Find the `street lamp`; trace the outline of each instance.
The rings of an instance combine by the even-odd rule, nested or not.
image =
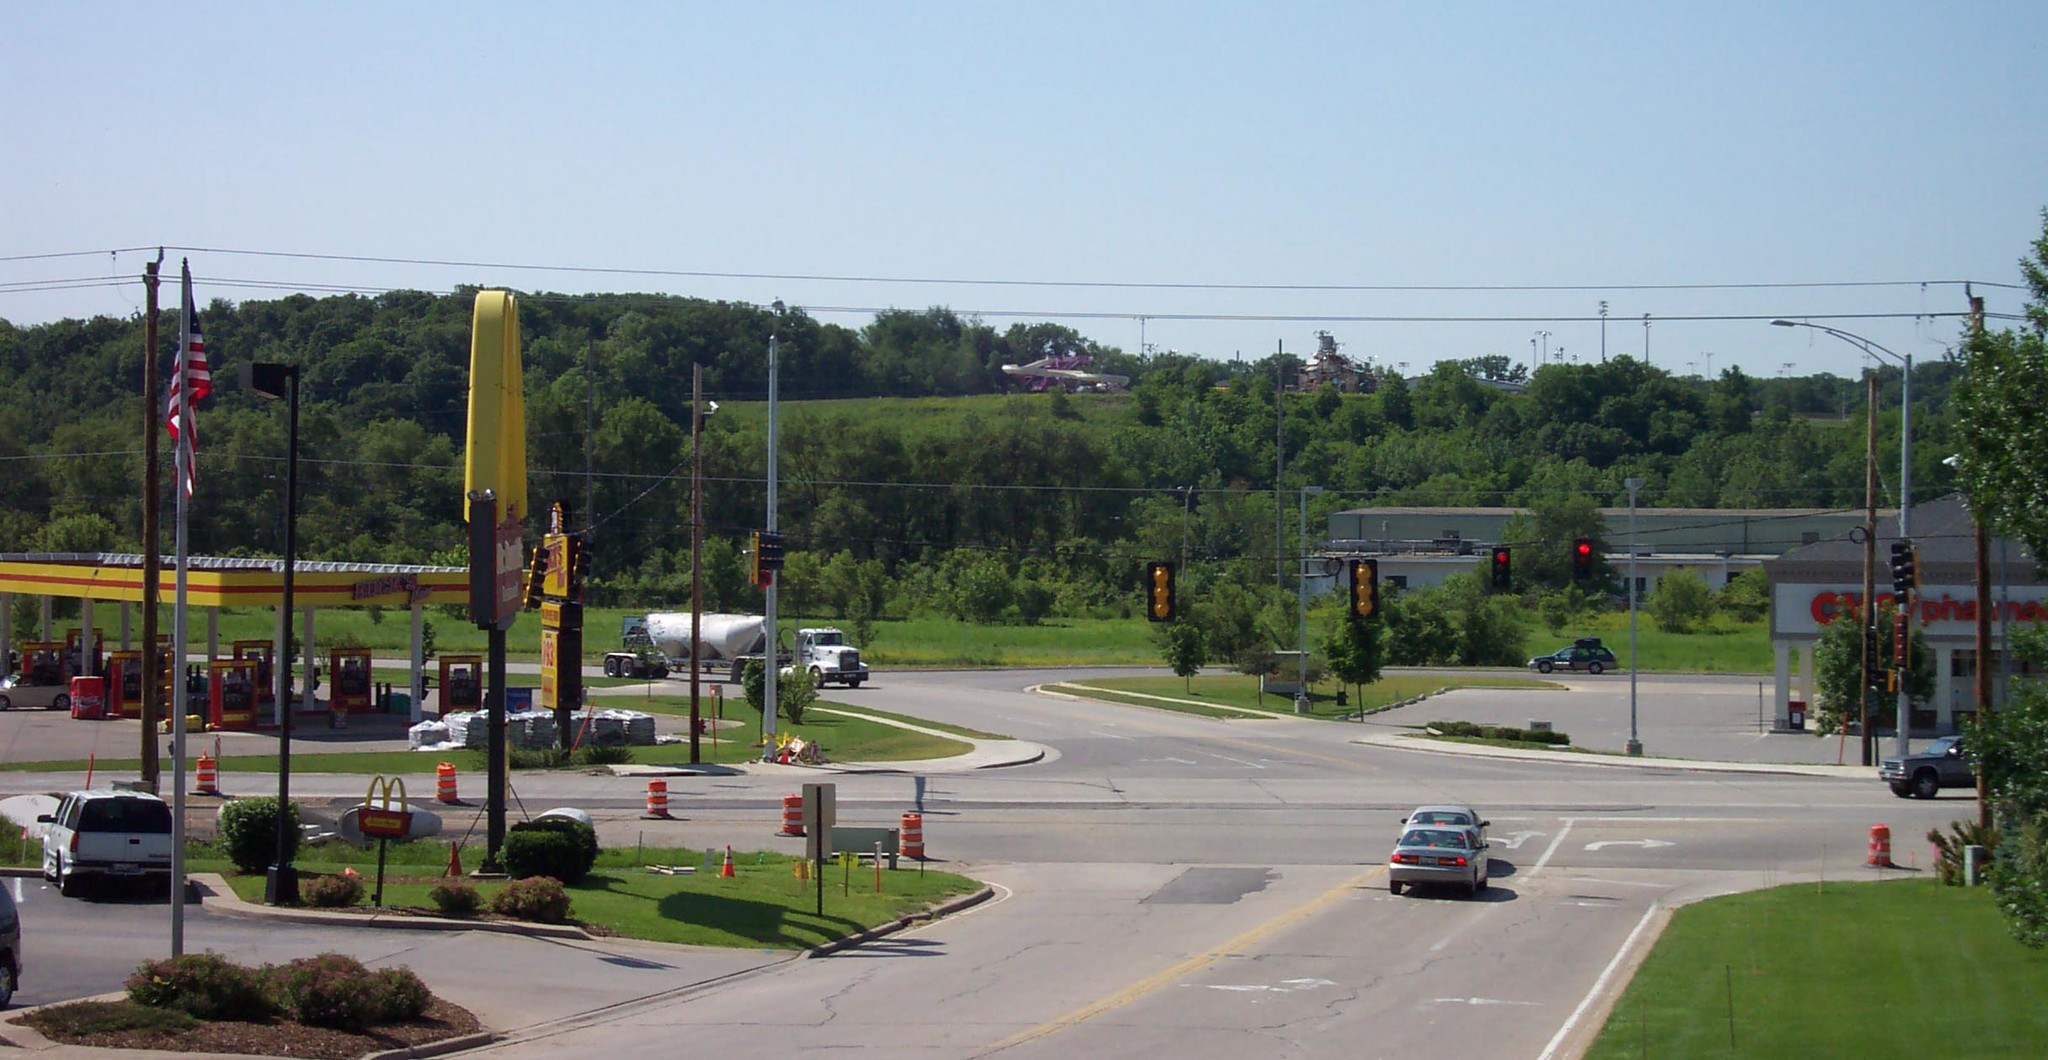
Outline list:
[[[298,901],[297,869],[291,864],[290,761],[292,727],[292,705],[290,701],[290,655],[293,635],[294,577],[296,546],[296,487],[299,443],[299,365],[275,363],[244,363],[240,374],[243,387],[262,397],[287,400],[288,435],[282,599],[286,659],[280,660],[285,694],[277,695],[279,730],[279,773],[275,823],[276,843],[274,861],[266,874],[265,903],[272,905],[296,905]]]
[[[1639,668],[1637,629],[1637,579],[1636,570],[1637,548],[1636,525],[1637,493],[1644,483],[1644,479],[1631,477],[1624,481],[1629,494],[1629,537],[1628,588],[1630,631],[1630,733],[1624,752],[1630,756],[1640,756],[1643,752],[1637,725],[1637,675]]]
[[[1829,334],[1855,346],[1873,356],[1882,355],[1902,365],[1901,465],[1899,519],[1899,536],[1901,541],[1910,541],[1911,473],[1910,456],[1911,434],[1911,396],[1912,356],[1898,354],[1864,337],[1831,327],[1808,322],[1777,319],[1770,322],[1772,326],[1809,328]],[[1910,695],[1905,681],[1900,679],[1897,690],[1895,748],[1901,758],[1909,753]],[[1872,601],[1865,600],[1866,625],[1875,619]],[[1910,606],[1902,599],[1898,604],[1900,613],[1910,619]]]
[[[1297,712],[1306,712],[1308,701],[1306,687],[1306,582],[1309,553],[1309,542],[1306,518],[1306,503],[1309,496],[1320,494],[1324,490],[1321,486],[1305,485],[1300,489],[1300,528],[1302,543],[1302,553],[1298,573],[1299,638]]]

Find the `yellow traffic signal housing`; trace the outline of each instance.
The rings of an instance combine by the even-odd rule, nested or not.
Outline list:
[[[1168,622],[1176,619],[1175,578],[1174,564],[1156,561],[1148,563],[1145,586],[1146,596],[1146,612],[1149,620],[1155,622]]]
[[[1376,613],[1378,608],[1378,586],[1377,561],[1370,559],[1355,559],[1350,561],[1350,588],[1349,613],[1356,617],[1369,617]]]

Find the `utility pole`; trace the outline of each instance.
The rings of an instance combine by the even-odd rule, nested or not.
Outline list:
[[[700,763],[700,659],[702,601],[701,558],[703,521],[701,500],[702,462],[701,458],[703,410],[700,363],[693,363],[691,510],[691,605],[690,682],[690,763]]]
[[[1975,587],[1977,603],[1975,629],[1976,678],[1975,683],[1978,718],[1983,719],[1994,709],[1990,661],[1991,643],[1989,616],[1992,606],[1988,532],[1984,512],[1973,509],[1975,556]],[[1979,768],[1975,774],[1980,827],[1989,829],[1992,825],[1987,772]],[[1965,287],[1970,310],[1968,319],[1972,340],[1982,340],[1984,301]],[[2001,655],[2009,649],[2001,642]]]
[[[1276,592],[1285,592],[1285,542],[1283,490],[1285,457],[1284,428],[1284,396],[1280,358],[1284,351],[1284,340],[1277,340],[1276,344],[1275,373],[1276,453],[1276,469],[1274,489],[1276,532],[1275,536]]]
[[[159,272],[163,252],[160,247],[158,259],[145,265],[144,282],[145,287],[144,428],[144,497],[142,527],[142,652],[144,677],[141,690],[140,783],[144,791],[157,792],[160,769],[156,722],[160,714],[160,680],[157,638],[160,566],[159,526],[158,435],[159,397],[157,328]],[[182,660],[167,660],[174,681],[183,682]],[[90,630],[84,634],[90,640]]]
[[[763,719],[763,760],[772,761],[775,755],[774,739],[778,706],[778,675],[779,668],[777,614],[779,571],[764,571],[769,583],[764,587],[765,653]],[[768,348],[768,417],[766,447],[766,533],[771,536],[777,532],[777,462],[778,452],[777,395],[779,336],[771,331]],[[773,305],[779,318],[783,305],[778,301]]]
[[[1876,499],[1878,484],[1876,449],[1878,387],[1875,372],[1866,373],[1867,394],[1865,542],[1861,616],[1863,638],[1860,691],[1859,696],[1861,765],[1873,765],[1874,737],[1871,731],[1869,706],[1876,660],[1872,658],[1878,629],[1875,602],[1876,524]]]
[[[1600,353],[1602,363],[1606,362],[1607,351],[1606,346],[1606,329],[1609,307],[1607,300],[1600,300],[1598,308],[1600,319],[1601,348]]]
[[[595,510],[594,503],[593,453],[594,419],[594,345],[586,343],[586,407],[585,464],[586,493],[584,509],[586,516],[586,536],[594,527]]]
[[[1642,316],[1645,332],[1644,361],[1646,365],[1650,364],[1651,332],[1651,314],[1646,313]]]

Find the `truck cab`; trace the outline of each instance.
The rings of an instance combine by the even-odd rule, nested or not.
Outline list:
[[[820,687],[835,683],[842,684],[849,688],[858,688],[868,677],[870,669],[861,661],[858,649],[846,642],[843,633],[837,628],[800,628],[796,635],[795,665],[803,666]]]
[[[1975,769],[1959,734],[1939,738],[1917,754],[1900,757],[1886,757],[1880,761],[1879,774],[1896,796],[1926,799],[1935,798],[1941,788],[1975,787]]]

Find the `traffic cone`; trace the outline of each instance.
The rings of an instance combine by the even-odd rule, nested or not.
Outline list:
[[[459,854],[460,847],[458,843],[451,842],[447,870],[447,875],[452,878],[463,876],[463,872]]]
[[[720,873],[720,878],[736,878],[736,872],[732,852],[732,848],[728,845],[725,849],[723,861]]]

